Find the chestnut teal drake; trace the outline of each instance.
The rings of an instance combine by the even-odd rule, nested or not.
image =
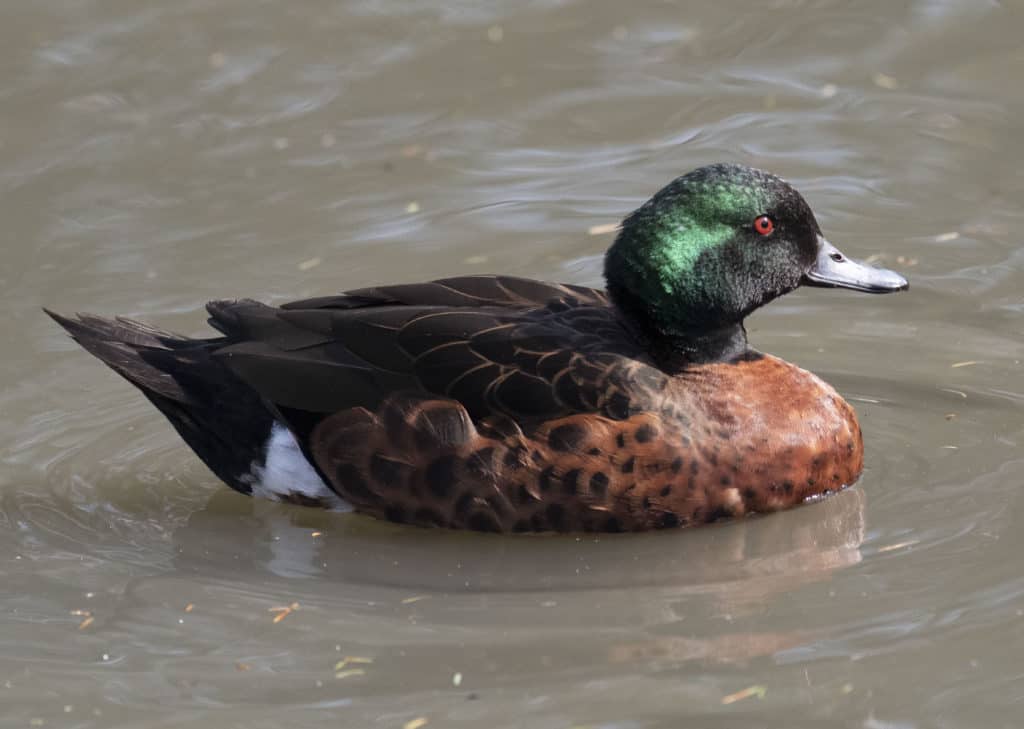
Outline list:
[[[852,485],[863,471],[863,442],[856,414],[828,383],[794,365],[749,347],[743,321],[753,310],[802,285],[885,293],[908,288],[902,276],[849,259],[824,238],[810,206],[794,188],[773,174],[739,165],[716,163],[675,179],[625,219],[604,263],[607,291],[498,275],[478,275],[355,290],[271,307],[251,300],[214,301],[207,308],[218,337],[194,340],[123,318],[51,315],[81,345],[142,391],[218,478],[240,493],[311,506],[353,511],[407,524],[498,532],[611,532],[671,528],[779,510]]]

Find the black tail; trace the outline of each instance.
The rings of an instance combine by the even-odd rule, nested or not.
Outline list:
[[[247,477],[255,460],[261,464],[274,419],[258,395],[210,354],[225,343],[225,339],[190,339],[123,318],[110,319],[84,314],[71,318],[44,310],[82,346],[138,388],[168,419],[183,439],[221,480],[240,492],[252,493]]]

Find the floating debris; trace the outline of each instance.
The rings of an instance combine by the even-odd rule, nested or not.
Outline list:
[[[984,361],[970,360],[968,361],[963,361],[954,363],[949,366],[952,368],[959,368],[971,366],[982,363]]]
[[[485,263],[489,260],[487,256],[481,255],[474,255],[464,259],[464,263],[471,265],[480,265]]]
[[[822,86],[820,90],[820,94],[825,98],[833,98],[838,92],[838,87],[834,84],[829,83]]]
[[[956,240],[960,237],[960,233],[956,231],[952,231],[934,236],[934,242],[948,242]]]
[[[617,232],[621,228],[621,223],[606,223],[592,226],[588,228],[588,234],[593,236],[609,234]]]
[[[889,90],[894,90],[900,87],[899,81],[893,77],[880,72],[874,74],[872,79],[876,86]]]
[[[401,604],[410,604],[431,598],[429,595],[417,595],[411,597],[405,598],[401,600]]]
[[[420,729],[428,724],[428,719],[424,717],[418,717],[407,722],[403,725],[403,729]]]
[[[463,678],[463,674],[460,672],[456,672],[452,677],[452,683],[454,687],[458,687],[461,685]]]
[[[341,660],[336,663],[334,667],[335,672],[341,671],[347,667],[347,666],[360,664],[367,665],[373,663],[373,659],[369,657],[355,656],[344,656]]]
[[[94,618],[89,610],[74,610],[69,613],[74,616],[78,616],[83,618],[78,625],[78,630],[84,630],[94,623]]]
[[[763,699],[767,691],[766,687],[762,685],[754,685],[747,688],[728,695],[721,699],[721,704],[726,705],[731,704],[744,699],[755,697],[759,699]]]
[[[949,421],[953,420],[957,417],[957,413],[948,413],[944,415],[945,420]]]
[[[400,154],[403,158],[411,159],[419,157],[423,155],[423,147],[418,144],[412,144],[401,147]]]
[[[235,667],[236,671],[242,672],[246,672],[251,670],[252,666],[250,664],[243,662],[236,662]]]
[[[909,541],[901,542],[881,547],[877,550],[880,553],[889,552],[918,544],[920,540],[913,540]]]
[[[322,532],[318,531],[313,531],[310,536],[313,538],[317,538],[322,536]]]
[[[268,608],[268,612],[272,612],[277,613],[272,621],[276,624],[280,622],[291,613],[299,609],[299,602],[292,602],[289,606],[275,607]]]
[[[290,140],[285,137],[280,137],[273,140],[273,145],[274,149],[281,151],[287,149],[290,145]]]
[[[322,259],[319,257],[314,257],[309,259],[302,261],[297,266],[300,271],[307,271],[318,266],[322,264]]]
[[[364,669],[360,668],[353,668],[340,671],[335,673],[335,678],[340,680],[343,679],[356,676],[362,676],[366,673]]]
[[[190,603],[185,606],[184,611],[187,613],[191,613],[194,609],[194,604]]]

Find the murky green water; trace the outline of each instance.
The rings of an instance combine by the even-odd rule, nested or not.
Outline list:
[[[1019,727],[1024,696],[1024,502],[1024,307],[1022,261],[1024,8],[1020,2],[660,2],[365,0],[358,2],[38,0],[0,8],[0,342],[0,727],[417,727],[615,728],[682,727]],[[274,302],[372,284],[488,270],[595,285],[609,236],[587,230],[616,221],[673,176],[718,159],[765,166],[797,183],[837,246],[907,273],[912,291],[880,299],[830,291],[796,292],[749,320],[753,344],[822,374],[858,407],[867,441],[867,471],[858,487],[820,504],[750,522],[645,536],[516,539],[424,531],[248,500],[219,486],[141,396],[63,336],[38,307],[133,315],[185,333],[204,332],[203,302],[246,294]],[[299,606],[276,623],[273,607]]]

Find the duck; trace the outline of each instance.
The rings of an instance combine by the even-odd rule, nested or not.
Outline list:
[[[764,170],[724,163],[700,167],[670,182],[624,219],[604,259],[605,290],[502,275],[459,276],[420,283],[375,286],[272,306],[249,299],[212,301],[206,308],[217,337],[188,338],[125,318],[48,313],[72,338],[142,392],[216,476],[239,493],[295,504],[364,514],[404,524],[490,532],[629,532],[690,526],[782,510],[855,484],[863,470],[863,438],[855,411],[830,385],[804,369],[750,347],[743,320],[758,308],[802,285],[884,294],[909,288],[902,275],[848,258],[825,238],[808,203],[788,182]]]

